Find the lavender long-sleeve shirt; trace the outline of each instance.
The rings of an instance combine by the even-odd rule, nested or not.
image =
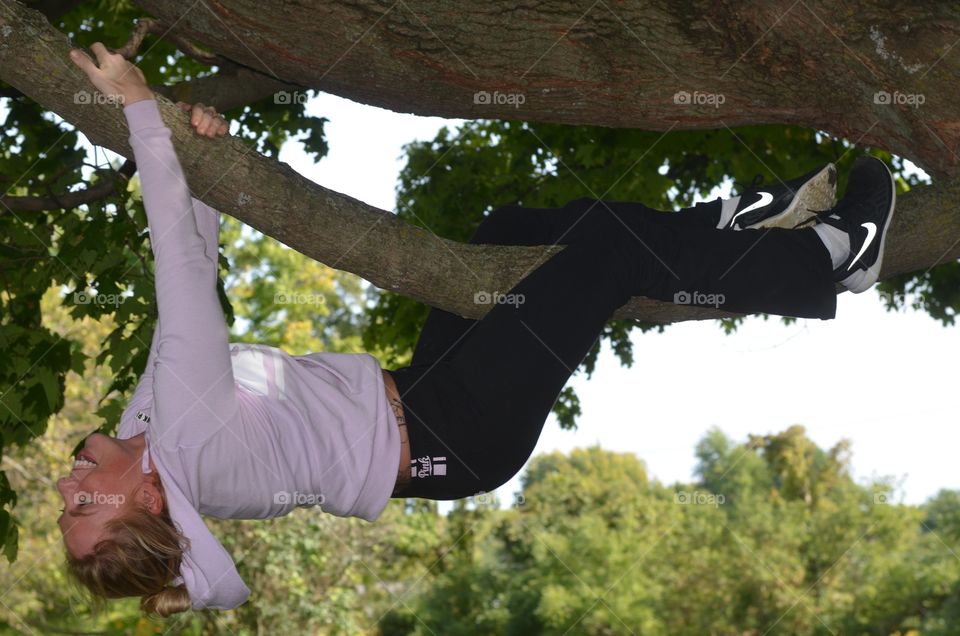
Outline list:
[[[298,506],[318,505],[324,512],[374,521],[383,512],[395,484],[400,454],[400,433],[388,404],[379,362],[368,354],[318,353],[295,357],[271,346],[228,343],[228,332],[217,294],[218,212],[192,197],[155,100],[142,100],[123,108],[140,177],[155,262],[155,279],[159,318],[144,372],[121,418],[118,438],[125,439],[145,431],[147,444],[141,468],[148,473],[150,456],[160,476],[173,522],[179,524],[192,545],[185,553],[179,580],[186,584],[195,607],[231,608],[243,602],[249,593],[227,552],[207,529],[199,513],[215,517],[264,519],[287,514]]]

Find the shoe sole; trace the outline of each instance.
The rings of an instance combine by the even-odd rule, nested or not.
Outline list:
[[[779,214],[747,227],[751,229],[774,228],[796,229],[806,223],[815,222],[819,213],[833,208],[836,202],[836,194],[837,172],[834,164],[828,163],[821,171],[804,183],[795,195],[789,206]]]
[[[885,243],[889,226],[894,214],[896,199],[896,183],[886,163],[881,161],[888,174],[891,188],[891,200],[886,219],[881,232],[878,257],[875,263],[865,270],[860,270],[843,280],[841,284],[853,293],[860,293],[867,290],[877,282],[882,266],[883,257],[885,252]]]

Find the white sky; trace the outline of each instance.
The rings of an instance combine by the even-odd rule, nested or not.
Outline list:
[[[859,481],[890,475],[900,486],[897,499],[918,504],[942,488],[960,488],[960,476],[952,464],[960,438],[951,362],[960,354],[960,334],[919,312],[888,313],[874,290],[858,295],[843,293],[838,300],[837,318],[831,321],[803,320],[787,327],[777,319],[749,318],[734,335],[726,337],[715,322],[685,323],[669,327],[664,334],[634,334],[635,364],[625,369],[605,346],[591,381],[580,375],[570,380],[580,396],[583,411],[577,432],[562,431],[551,415],[534,454],[597,444],[609,450],[633,452],[647,463],[650,475],[665,483],[690,480],[695,463],[694,445],[713,424],[740,443],[749,435],[780,432],[793,424],[802,424],[820,448],[828,448],[844,437],[852,440],[854,477]],[[395,210],[395,185],[403,164],[401,146],[413,140],[431,140],[442,125],[457,126],[461,121],[399,114],[322,93],[308,103],[308,113],[329,118],[325,128],[330,151],[316,166],[293,143],[285,145],[279,158],[319,184],[384,209]],[[519,475],[497,490],[501,500],[508,504],[519,487]]]
[[[899,485],[897,500],[917,504],[944,488],[960,488],[960,475],[953,464],[960,436],[952,363],[960,354],[958,333],[917,312],[887,313],[874,289],[859,295],[841,294],[834,321],[803,320],[786,327],[776,319],[749,318],[734,335],[726,337],[715,322],[685,323],[669,327],[664,334],[634,334],[635,366],[625,369],[605,346],[591,381],[579,375],[570,381],[580,395],[583,412],[576,432],[562,431],[551,415],[534,454],[597,444],[609,450],[632,452],[646,462],[651,476],[665,483],[690,481],[695,463],[694,445],[714,424],[739,443],[748,435],[780,432],[793,424],[802,424],[820,448],[828,448],[844,437],[852,440],[854,477],[859,481],[890,475]],[[308,113],[329,118],[326,129],[330,152],[315,165],[296,142],[285,144],[279,158],[319,184],[386,210],[395,209],[395,186],[403,163],[401,146],[413,140],[430,140],[444,123],[454,127],[461,121],[418,117],[359,104],[324,93],[308,102]],[[519,475],[497,490],[505,505],[519,488]],[[5,100],[0,100],[0,119],[7,116]],[[449,502],[441,502],[441,511],[450,509]]]

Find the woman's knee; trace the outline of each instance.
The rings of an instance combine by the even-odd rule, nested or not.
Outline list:
[[[542,427],[522,427],[518,426],[498,436],[498,442],[492,445],[478,444],[478,449],[487,446],[479,453],[475,455],[477,463],[482,467],[479,473],[479,482],[482,486],[482,490],[489,492],[497,488],[507,482],[520,472],[533,453]],[[517,435],[516,431],[530,431],[536,434]]]

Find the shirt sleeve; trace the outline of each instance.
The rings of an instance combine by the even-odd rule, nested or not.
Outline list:
[[[147,423],[152,412],[153,394],[153,381],[160,330],[160,322],[158,318],[152,337],[145,368],[140,376],[123,415],[122,420],[133,418],[138,419],[145,414]],[[218,246],[219,236],[219,212],[194,197],[193,206],[198,229],[206,244],[206,256],[215,261],[219,258]],[[130,430],[130,435],[136,434],[134,430]],[[132,424],[134,428],[140,428],[136,424]]]
[[[123,108],[130,131],[129,141],[137,164],[155,260],[155,283],[159,315],[146,368],[135,394],[152,374],[153,405],[150,426],[153,441],[169,448],[201,444],[233,419],[237,404],[227,329],[217,293],[218,212],[191,196],[171,140],[172,132],[163,123],[155,99],[137,101]]]

